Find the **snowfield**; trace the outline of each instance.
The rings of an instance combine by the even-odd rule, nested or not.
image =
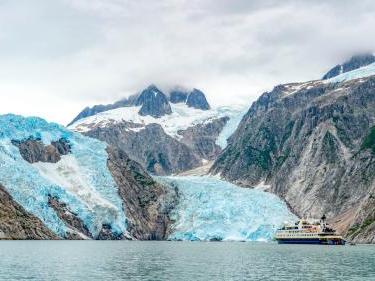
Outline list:
[[[140,107],[124,107],[99,113],[95,115],[79,120],[67,128],[79,132],[86,132],[96,127],[104,127],[110,124],[119,123],[125,121],[143,125],[143,126],[155,123],[161,125],[164,131],[169,135],[177,139],[181,138],[177,131],[186,129],[197,124],[203,124],[211,121],[212,120],[226,116],[235,121],[229,122],[227,128],[223,129],[223,134],[218,141],[219,146],[226,145],[226,138],[230,136],[236,128],[244,113],[244,108],[240,106],[223,106],[204,111],[202,110],[189,107],[185,104],[182,103],[178,104],[171,104],[172,114],[163,116],[160,118],[155,118],[151,116],[142,116],[138,114]],[[129,128],[129,130],[138,131],[142,129],[142,126],[135,128]]]

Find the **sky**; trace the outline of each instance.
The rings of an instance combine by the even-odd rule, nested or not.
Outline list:
[[[28,116],[39,116],[66,125],[86,106],[110,103],[135,93],[152,83],[165,90],[177,86],[200,89],[205,92],[210,103],[214,105],[242,104],[249,106],[265,91],[270,90],[277,84],[318,79],[332,67],[356,53],[375,51],[375,1],[316,1],[184,0],[145,1],[141,0],[0,0],[0,114],[13,113]]]

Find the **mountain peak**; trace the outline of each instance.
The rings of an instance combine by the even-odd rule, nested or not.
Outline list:
[[[186,104],[190,107],[203,110],[209,110],[210,108],[210,107],[203,92],[199,90],[194,88],[192,92],[189,95],[187,99]]]
[[[365,53],[361,54],[358,54],[353,56],[348,60],[341,64],[337,65],[330,70],[324,75],[322,79],[324,80],[332,78],[337,76],[343,73],[347,72],[366,66],[375,62],[375,56],[371,53]]]
[[[139,112],[140,115],[144,116],[149,115],[156,118],[160,118],[162,116],[173,113],[172,112],[167,96],[154,85],[151,85],[142,91],[136,100],[134,106],[142,106]]]

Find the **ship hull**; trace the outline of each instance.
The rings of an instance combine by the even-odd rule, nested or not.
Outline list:
[[[321,239],[317,238],[313,239],[293,238],[294,239],[277,239],[277,242],[280,244],[311,244],[330,245],[345,245],[345,240],[341,239]]]

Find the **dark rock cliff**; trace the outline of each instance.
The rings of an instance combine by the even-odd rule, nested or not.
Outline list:
[[[180,141],[185,144],[193,150],[195,154],[199,155],[200,159],[213,160],[218,156],[221,151],[221,147],[216,144],[216,140],[226,124],[229,120],[229,117],[224,117],[215,119],[210,122],[202,124],[198,124],[194,126],[192,126],[185,130],[181,130],[177,133],[182,137]]]
[[[119,188],[119,193],[124,202],[125,209],[128,220],[128,230],[131,236],[141,240],[162,240],[167,238],[170,225],[172,222],[169,215],[177,203],[178,199],[178,193],[177,189],[173,190],[166,187],[154,181],[144,170],[138,163],[130,159],[125,152],[116,148],[108,147],[108,167]]]
[[[229,180],[245,186],[253,186],[258,184],[269,185],[268,190],[284,198],[293,211],[300,217],[319,217],[323,214],[327,214],[333,224],[345,235],[351,239],[363,242],[373,242],[375,234],[373,230],[375,225],[374,215],[375,155],[373,147],[375,133],[373,129],[375,122],[375,76],[334,84],[328,84],[318,81],[296,84],[288,84],[275,87],[273,91],[263,94],[252,106],[229,141],[229,145],[218,158],[211,169],[211,173],[218,174]]]
[[[0,239],[19,240],[35,240],[58,239],[58,237],[43,224],[41,220],[29,213],[21,206],[16,202],[13,199],[5,189],[4,187],[0,185]]]
[[[87,136],[93,137],[106,142],[111,145],[118,147],[126,152],[130,158],[138,162],[150,173],[158,175],[165,175],[179,172],[191,169],[200,165],[201,163],[198,156],[186,145],[166,134],[160,125],[156,124],[151,124],[146,126],[140,130],[131,130],[135,125],[131,123],[124,122],[102,128],[98,127],[86,133]]]
[[[186,104],[190,107],[203,110],[209,110],[210,108],[210,107],[203,92],[197,89],[193,89],[193,90],[189,95],[187,98]]]
[[[53,142],[49,145],[45,145],[39,139],[30,138],[25,140],[19,141],[21,140],[13,140],[12,144],[18,147],[21,155],[26,161],[30,163],[43,162],[56,163],[60,160],[62,155],[66,155],[70,153],[71,148],[69,142],[64,139],[60,139],[59,141]]]
[[[147,116],[148,115],[157,118],[167,115],[172,113],[171,107],[165,94],[159,90],[159,89],[152,85],[147,88],[148,89],[143,90],[139,96],[136,100],[134,104],[136,106],[141,106],[141,108],[138,113],[143,116]]]

